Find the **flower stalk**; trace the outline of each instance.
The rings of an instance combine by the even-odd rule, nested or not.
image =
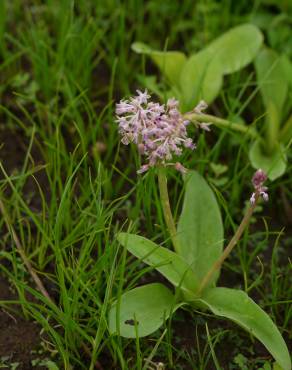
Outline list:
[[[208,272],[203,279],[200,286],[199,287],[198,294],[200,295],[204,289],[205,289],[215,273],[216,272],[220,269],[226,259],[230,254],[240,239],[244,231],[248,225],[259,198],[259,194],[258,193],[255,197],[255,201],[251,204],[246,213],[243,219],[236,232],[223,252],[219,259],[216,261]]]
[[[185,113],[184,118],[191,121],[192,122],[198,122],[203,123],[207,122],[213,124],[218,127],[225,128],[233,129],[233,130],[244,133],[255,139],[259,138],[259,136],[255,129],[253,127],[240,124],[208,114],[196,113],[190,112],[192,113]]]
[[[168,191],[167,182],[167,178],[165,172],[165,168],[163,167],[159,167],[158,170],[158,181],[161,201],[164,217],[173,245],[174,249],[178,254],[180,249],[177,237],[177,232],[175,224],[170,205]]]
[[[247,211],[243,219],[236,232],[225,249],[222,254],[219,258],[213,265],[203,279],[199,287],[198,292],[199,296],[206,287],[207,287],[215,272],[219,270],[226,259],[230,254],[240,239],[244,231],[249,224],[252,215],[257,205],[259,199],[263,198],[264,201],[268,201],[269,197],[267,192],[268,188],[263,184],[267,180],[267,176],[263,170],[259,169],[255,173],[252,179],[252,183],[254,188],[254,192],[250,198],[250,206]]]

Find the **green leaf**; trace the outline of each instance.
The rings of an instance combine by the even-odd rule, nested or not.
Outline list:
[[[281,335],[276,326],[267,314],[243,291],[226,288],[213,288],[204,292],[202,297],[199,301],[216,315],[227,318],[235,322],[257,338],[267,349],[284,370],[291,370],[291,362],[287,347]]]
[[[231,29],[215,40],[206,48],[206,50],[212,58],[215,58],[217,63],[221,65],[221,70],[223,74],[229,74],[237,71],[251,63],[257,54],[263,40],[263,35],[257,27],[251,24],[243,24]]]
[[[136,42],[132,44],[132,49],[137,53],[149,55],[150,57],[159,68],[164,75],[168,78],[170,82],[174,84],[178,84],[181,71],[183,66],[186,61],[186,57],[184,53],[177,51],[159,51],[151,49],[148,45],[140,42]]]
[[[180,86],[183,97],[183,107],[185,111],[190,110],[202,99],[208,103],[211,103],[219,93],[222,86],[223,79],[221,71],[221,66],[213,62],[209,54],[204,51],[202,51],[190,57],[184,65],[181,73]]]
[[[223,226],[220,211],[215,197],[213,192],[204,179],[200,174],[194,171],[190,171],[185,178],[185,194],[182,212],[178,224],[178,238],[181,250],[181,254],[184,258],[192,267],[199,279],[201,280],[221,254],[223,247]],[[214,274],[213,283],[216,279],[219,274]]]
[[[250,156],[253,166],[261,165],[264,170],[270,169],[270,179],[274,179],[280,176],[285,172],[286,166],[286,158],[281,147],[277,142],[278,138],[283,138],[282,132],[279,137],[279,130],[282,118],[289,107],[286,106],[289,86],[289,67],[291,64],[285,55],[280,56],[272,49],[264,48],[259,54],[255,61],[256,70],[258,83],[263,100],[267,111],[266,120],[266,128],[265,132],[267,140],[267,151],[270,155],[266,155],[262,152],[260,143],[255,143],[251,149]]]
[[[265,47],[258,55],[255,61],[256,72],[257,76],[257,80],[262,97],[267,110],[271,101],[274,104],[277,110],[279,121],[281,120],[281,116],[287,95],[289,82],[287,78],[287,64],[286,57],[279,55],[274,51]]]
[[[264,153],[262,141],[258,140],[253,143],[249,152],[249,156],[252,166],[256,169],[262,168],[267,174],[270,180],[274,180],[284,174],[286,169],[287,163],[287,159],[283,147],[278,143],[274,150],[270,155]]]
[[[198,279],[187,262],[179,255],[169,249],[162,247],[147,239],[138,235],[126,233],[119,233],[117,237],[118,241],[131,253],[145,263],[153,267],[158,271],[175,286],[181,288],[185,293],[190,294],[193,298],[193,294],[198,287]]]
[[[154,332],[159,328],[175,309],[175,298],[171,291],[163,285],[158,283],[154,283],[139,287],[129,291],[122,295],[119,304],[116,301],[111,308],[109,314],[109,329],[110,333],[119,333],[121,336],[129,338],[142,337],[149,335]],[[117,313],[117,307],[119,308]]]
[[[226,172],[227,172],[228,168],[228,166],[226,165],[220,164],[222,163],[216,163],[212,162],[211,161],[210,166],[216,177],[218,177]]]
[[[256,55],[262,43],[262,35],[258,28],[250,24],[245,24],[231,29],[215,40],[207,47],[198,53],[191,56],[184,65],[181,74],[180,86],[183,93],[184,103],[184,110],[192,109],[198,102],[201,98],[208,103],[211,103],[217,96],[222,86],[223,79],[223,75],[232,73],[242,68],[251,62]]]

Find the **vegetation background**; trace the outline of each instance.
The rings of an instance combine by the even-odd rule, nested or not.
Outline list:
[[[115,102],[141,88],[146,75],[159,75],[154,65],[146,58],[133,52],[130,45],[135,41],[142,41],[157,49],[180,50],[190,55],[233,26],[248,22],[257,25],[262,31],[267,45],[291,58],[292,1],[261,0],[250,2],[246,0],[165,1],[71,0],[2,0],[0,4],[0,156],[1,234],[0,269],[0,367],[15,369],[163,369],[272,369],[272,359],[262,346],[233,324],[208,316],[208,326],[204,316],[185,311],[175,314],[167,325],[153,336],[134,341],[108,335],[107,314],[109,306],[118,295],[136,285],[159,279],[152,270],[130,256],[115,240],[116,231],[129,229],[160,241],[168,238],[163,218],[154,176],[150,173],[143,177],[135,175],[140,161],[134,148],[120,146],[114,112]],[[289,160],[286,174],[269,185],[271,202],[259,208],[252,225],[224,267],[221,279],[225,286],[241,287],[265,309],[275,321],[291,349],[292,287],[291,267],[292,243],[291,223],[292,177],[291,164]],[[253,173],[248,157],[250,143],[246,137],[230,131],[213,128],[212,132],[200,135],[196,152],[186,154],[183,162],[186,167],[196,169],[206,177],[216,193],[222,210],[227,239],[231,236],[242,216],[251,191],[250,179]],[[210,112],[225,118],[241,117],[247,122],[256,122],[265,112],[258,96],[254,67],[250,65],[226,79],[220,95],[210,108]],[[17,250],[20,244],[55,303],[51,302],[37,290]],[[182,183],[179,175],[173,170],[170,182],[172,203],[177,214],[181,206]],[[158,78],[159,87],[167,87],[164,78]]]

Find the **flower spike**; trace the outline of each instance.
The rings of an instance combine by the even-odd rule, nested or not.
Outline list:
[[[163,165],[164,166],[173,166],[179,171],[183,173],[187,170],[178,162],[172,163],[173,158],[181,155],[184,148],[194,150],[196,146],[191,138],[188,137],[187,128],[189,121],[185,120],[179,109],[179,102],[173,98],[169,99],[166,104],[161,104],[150,101],[150,96],[147,91],[143,92],[137,90],[137,96],[132,97],[128,100],[121,100],[116,106],[117,122],[119,126],[119,132],[122,137],[121,142],[126,145],[133,143],[137,145],[139,153],[147,157],[148,163],[143,165],[138,171],[139,174],[147,171],[150,167]],[[197,108],[200,112],[207,107],[206,103],[200,102]]]
[[[265,172],[261,169],[258,169],[255,173],[252,179],[252,183],[254,187],[254,191],[250,199],[251,204],[255,204],[257,198],[261,196],[262,197],[264,201],[268,201],[269,197],[267,192],[268,188],[265,186],[263,186],[264,182],[267,180],[267,176]]]

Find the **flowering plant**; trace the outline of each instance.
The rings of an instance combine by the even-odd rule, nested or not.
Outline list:
[[[166,224],[173,244],[174,252],[159,245],[144,237],[129,233],[119,233],[117,237],[120,243],[133,255],[162,274],[175,287],[175,294],[163,284],[154,283],[135,288],[126,292],[113,303],[109,315],[109,331],[130,338],[145,337],[157,330],[178,308],[187,305],[197,310],[208,310],[219,316],[232,320],[260,340],[281,367],[285,370],[291,369],[290,357],[285,343],[279,331],[268,315],[243,291],[215,286],[222,264],[234,248],[248,224],[255,208],[261,197],[266,201],[268,200],[267,187],[263,186],[268,176],[261,170],[257,171],[252,180],[254,190],[250,200],[250,206],[236,232],[224,250],[223,225],[219,207],[213,192],[201,175],[195,171],[187,170],[178,162],[172,162],[174,158],[180,156],[184,147],[194,149],[195,145],[186,130],[188,122],[178,109],[178,102],[173,99],[168,100],[166,106],[151,102],[147,93],[138,92],[138,96],[117,104],[117,120],[123,144],[136,143],[141,154],[146,156],[148,162],[141,167],[138,172],[145,172],[152,166],[157,172],[162,206]],[[166,169],[169,165],[174,166],[183,173],[185,184],[185,193],[182,211],[177,224],[173,218],[168,195]],[[202,101],[194,110],[199,114],[207,107]],[[208,128],[205,123],[203,128]]]
[[[263,36],[261,32],[254,24],[242,24],[231,29],[213,41],[200,51],[189,56],[180,51],[163,51],[155,50],[142,42],[135,42],[131,47],[136,53],[148,55],[164,75],[170,89],[169,93],[179,99],[184,112],[202,99],[210,103],[218,96],[221,90],[224,77],[241,69],[250,63],[254,62],[260,99],[265,109],[265,113],[262,118],[256,121],[261,123],[258,130],[252,125],[246,125],[209,115],[196,116],[196,114],[189,115],[188,119],[196,118],[200,120],[207,120],[220,128],[234,130],[247,135],[251,140],[249,155],[250,162],[254,168],[263,168],[271,181],[285,174],[287,163],[287,152],[291,144],[292,134],[292,117],[291,113],[292,105],[290,97],[292,86],[291,82],[292,70],[292,63],[286,55],[277,53],[263,45]],[[151,88],[157,93],[161,93],[158,85],[153,84],[153,80],[145,78],[143,82]],[[243,44],[248,45],[248,48],[242,48]]]

